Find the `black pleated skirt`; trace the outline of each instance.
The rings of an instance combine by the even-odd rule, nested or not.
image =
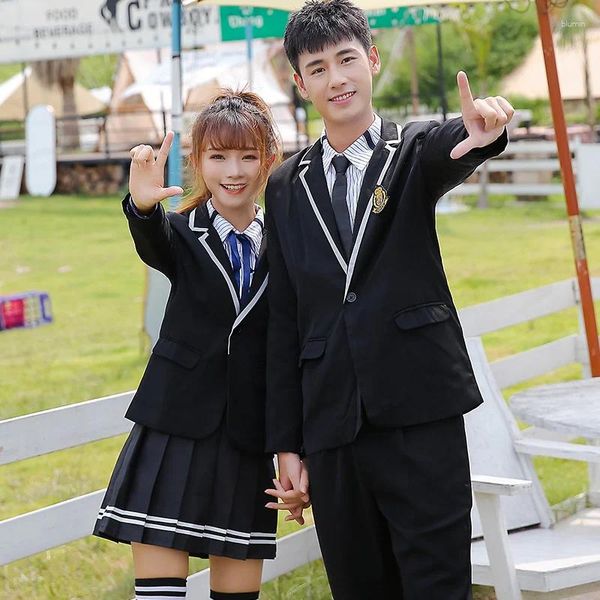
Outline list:
[[[275,557],[277,514],[264,506],[271,499],[263,491],[273,486],[274,468],[272,457],[246,454],[233,446],[222,425],[213,435],[201,440],[189,439],[163,433],[135,424],[119,456],[99,512],[93,533],[98,536],[123,543],[137,542],[187,551],[192,556],[206,558],[209,554],[237,559],[269,559]]]

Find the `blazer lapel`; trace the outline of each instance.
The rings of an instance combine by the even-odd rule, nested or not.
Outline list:
[[[376,232],[390,211],[373,216],[373,191],[382,184],[385,189],[392,169],[395,173],[406,157],[406,152],[402,153],[401,128],[394,123],[384,120],[382,124],[382,137],[377,145],[367,168],[361,189],[354,226],[353,235],[354,242],[351,256],[349,261],[344,297],[346,297],[356,271],[359,264],[364,264],[364,257],[378,237]],[[400,156],[397,157],[400,148]]]
[[[235,287],[233,277],[233,273],[230,262],[221,240],[217,232],[210,221],[206,205],[202,204],[192,211],[189,216],[188,225],[191,230],[198,236],[198,240],[219,272],[227,287],[237,316],[240,312],[240,302]]]
[[[319,139],[307,152],[299,164],[299,175],[296,184],[300,186],[301,192],[308,200],[310,207],[338,262],[343,271],[347,273],[347,265],[341,240],[338,233],[330,195],[323,169],[322,156],[322,145]]]
[[[266,258],[267,235],[265,230],[262,240],[258,258],[255,268],[250,289],[250,299],[246,305],[237,316],[232,326],[230,334],[228,338],[228,355],[230,351],[231,336],[235,329],[244,319],[256,305],[264,294],[266,290],[268,282],[268,266]]]
[[[353,247],[356,242],[360,228],[360,223],[375,188],[376,182],[384,166],[389,151],[386,147],[386,142],[382,137],[375,148],[372,156],[366,169],[358,200],[353,230]]]
[[[262,240],[253,275],[252,282],[250,288],[250,302],[261,286],[268,272],[268,266],[266,254],[267,244],[267,233],[264,229]]]

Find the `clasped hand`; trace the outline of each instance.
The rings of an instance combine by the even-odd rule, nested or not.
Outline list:
[[[274,497],[276,501],[267,503],[265,507],[276,510],[287,510],[291,513],[285,517],[285,521],[296,520],[300,525],[304,525],[303,510],[310,506],[309,485],[308,472],[305,465],[301,460],[298,454],[285,452],[278,454],[279,478],[273,480],[275,487],[264,491],[269,495]]]

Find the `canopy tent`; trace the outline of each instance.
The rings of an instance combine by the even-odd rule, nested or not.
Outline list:
[[[550,20],[551,0],[535,0],[543,52],[558,151],[566,200],[569,223],[576,268],[592,376],[600,376],[600,347],[588,267],[573,169],[558,75]],[[354,0],[355,4],[364,10],[395,8],[403,6],[426,6],[456,4],[458,0]],[[243,6],[248,7],[281,8],[281,0],[205,0],[206,4]],[[173,57],[178,59],[180,51],[180,26],[175,26],[173,36]],[[180,25],[181,0],[174,0],[173,5],[174,23]],[[286,10],[300,9],[304,4],[304,0],[286,0],[285,5]],[[173,85],[174,98],[180,97],[179,86]],[[184,0],[184,4],[190,4],[204,0]],[[499,0],[469,0],[473,2],[493,2]],[[174,60],[174,70],[178,69],[178,61]],[[174,149],[178,153],[177,144]]]
[[[168,49],[161,50],[136,50],[123,53],[115,81],[110,114],[107,120],[107,137],[111,148],[129,148],[132,128],[144,143],[159,144],[164,136],[163,127],[171,128],[171,67]],[[204,49],[185,52],[182,56],[182,96],[184,120],[188,121],[201,106],[208,102],[220,87],[243,88],[247,83],[248,72],[245,42],[230,42],[219,44],[208,45]],[[254,45],[253,60],[254,85],[271,109],[278,124],[284,148],[292,152],[298,147],[297,130],[292,111],[291,85],[289,90],[282,89],[271,62],[272,55],[283,51],[280,43],[272,44],[258,39]]]
[[[0,85],[0,120],[13,120],[24,121],[26,117],[26,110],[24,104],[24,94],[27,98],[27,104],[31,107],[40,104],[53,106],[55,116],[59,118],[63,116],[63,94],[58,84],[49,88],[44,85],[33,75],[29,67],[22,72],[15,75]],[[85,116],[104,112],[108,107],[88,90],[79,84],[75,84],[75,101],[78,115]]]
[[[518,96],[530,99],[548,98],[548,82],[544,75],[543,60],[543,51],[541,39],[537,38],[531,50],[521,65],[504,78],[502,85],[503,93],[508,96]],[[555,34],[554,39],[556,47],[556,57],[562,96],[564,100],[574,101],[586,98],[583,63],[583,51],[580,45],[561,47],[557,45],[558,38]],[[600,28],[588,30],[588,54],[591,65],[600,65]],[[600,98],[600,68],[592,68],[590,74],[590,81],[593,98]]]

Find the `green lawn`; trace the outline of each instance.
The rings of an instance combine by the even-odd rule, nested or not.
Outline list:
[[[134,252],[120,208],[119,198],[85,198],[58,196],[47,199],[23,198],[15,208],[0,209],[0,295],[29,290],[44,290],[50,293],[56,322],[33,330],[14,330],[0,333],[0,419],[129,390],[136,386],[146,361],[141,330],[145,271]],[[497,200],[489,210],[439,216],[439,230],[449,279],[459,308],[574,276],[573,264],[563,206],[559,198],[550,202],[521,204]],[[0,596],[13,600],[48,599],[86,599],[127,600],[132,594],[129,548],[101,540],[88,539],[0,568]],[[113,439],[0,468],[0,520],[104,487],[123,440]],[[497,358],[573,332],[578,325],[575,311],[566,312],[484,337],[490,358]],[[317,600],[330,598],[321,564],[316,563],[265,587],[264,600],[310,599]],[[586,489],[586,465],[543,459],[535,462],[550,502],[554,504]],[[591,274],[600,275],[600,217],[592,214],[584,223]],[[574,365],[535,382],[579,377]],[[296,527],[285,523],[279,530],[283,535]],[[194,570],[204,567],[203,561],[194,561]],[[482,599],[490,596],[483,589],[476,596]]]

